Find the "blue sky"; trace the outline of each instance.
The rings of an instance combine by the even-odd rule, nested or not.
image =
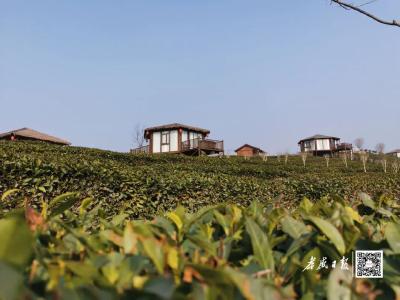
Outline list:
[[[317,133],[340,136],[346,142],[362,136],[370,148],[383,141],[389,149],[400,148],[400,29],[377,24],[365,17],[336,7],[327,0],[288,0],[272,1],[206,0],[80,1],[76,0],[54,1],[0,1],[0,98],[1,108],[0,131],[23,127],[29,127],[68,139],[75,145],[125,151],[132,147],[135,124],[150,126],[174,122],[186,123],[210,129],[212,138],[223,139],[229,152],[244,143],[251,143],[272,153],[288,151],[296,152],[298,139]],[[372,12],[389,19],[400,18],[400,2],[396,0],[380,0],[368,7]]]

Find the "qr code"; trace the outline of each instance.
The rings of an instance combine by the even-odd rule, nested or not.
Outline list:
[[[355,278],[383,278],[383,251],[356,251],[355,254],[356,255],[355,260]]]

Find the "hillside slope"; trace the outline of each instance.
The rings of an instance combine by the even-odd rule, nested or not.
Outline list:
[[[135,155],[77,147],[64,147],[32,142],[0,142],[0,194],[8,190],[17,188],[21,191],[13,196],[17,198],[28,197],[37,205],[65,192],[75,191],[80,192],[82,198],[89,197],[96,199],[94,204],[101,203],[103,210],[110,215],[122,208],[133,217],[146,216],[174,208],[180,203],[191,210],[195,210],[205,205],[226,202],[232,202],[246,205],[255,199],[263,202],[281,196],[278,205],[291,206],[306,196],[312,199],[318,199],[327,195],[338,195],[348,198],[361,191],[377,196],[384,193],[400,199],[400,175],[389,172],[385,174],[378,163],[368,163],[368,173],[363,173],[361,163],[357,161],[350,162],[347,169],[340,159],[332,159],[328,169],[324,158],[309,158],[305,169],[299,157],[290,157],[286,166],[283,159],[279,162],[276,158],[269,158],[267,162],[257,159],[246,161],[237,157],[225,158],[193,157],[162,155],[155,156]],[[23,205],[11,201],[9,205],[14,206]]]

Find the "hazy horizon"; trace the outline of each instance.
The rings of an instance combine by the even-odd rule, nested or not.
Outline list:
[[[150,126],[177,122],[211,129],[210,138],[223,139],[228,154],[246,142],[271,152],[298,152],[297,140],[319,133],[341,137],[344,143],[363,136],[367,148],[373,149],[378,142],[385,143],[387,151],[400,148],[398,128],[400,124],[400,29],[378,24],[363,16],[337,7],[324,0],[270,1],[181,1],[122,1],[117,3],[105,1],[45,1],[32,2],[14,1],[3,4],[0,13],[0,101],[2,109],[0,132],[26,127],[70,140],[74,145],[121,151],[132,149],[135,125]],[[400,18],[400,1],[382,0],[367,6],[369,10],[387,19]]]

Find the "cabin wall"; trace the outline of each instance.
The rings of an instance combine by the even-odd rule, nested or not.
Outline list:
[[[336,148],[336,144],[335,140],[329,139],[315,139],[317,140],[305,141],[300,144],[301,152],[305,152],[324,151],[330,151],[335,149]]]
[[[300,146],[301,148],[301,152],[312,152],[316,150],[316,141],[314,140],[310,140],[312,141],[307,141],[301,142]]]
[[[182,140],[180,141],[184,142],[188,140],[188,131],[187,130],[183,130],[182,133]]]
[[[161,133],[159,132],[153,132],[152,135],[152,152],[155,153],[160,153],[161,145]]]
[[[320,139],[316,140],[316,142],[317,147],[316,150],[319,151],[327,151],[331,150],[330,144],[330,140],[328,139]]]
[[[244,147],[238,151],[237,152],[237,156],[244,157],[250,157],[256,154],[253,148],[249,147]]]
[[[155,132],[151,132],[150,146],[152,150],[152,153],[159,153],[178,152],[182,151],[182,143],[190,141],[191,146],[197,145],[197,143],[193,143],[193,140],[198,139],[203,139],[203,134],[199,132],[190,131],[188,130],[184,130],[180,131],[176,129],[172,130],[167,130]],[[169,144],[163,144],[163,135],[165,141],[165,133],[169,133]]]
[[[310,151],[315,151],[317,148],[316,142],[317,141],[313,140],[309,142],[310,144]]]
[[[178,130],[165,130],[167,131],[153,132],[152,135],[152,153],[162,153],[175,152],[179,150],[178,147]],[[162,134],[169,133],[169,143],[167,144],[162,144]]]
[[[170,131],[170,147],[169,151],[178,151],[178,130],[174,130]]]

